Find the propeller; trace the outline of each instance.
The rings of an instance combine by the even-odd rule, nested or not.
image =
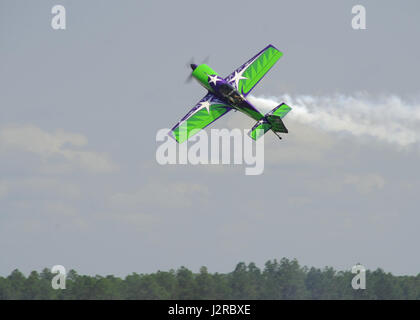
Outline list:
[[[207,64],[209,61],[210,60],[210,56],[207,56],[202,62],[201,64]]]
[[[186,78],[185,83],[190,83],[191,82],[193,78],[192,73]]]
[[[195,60],[193,56],[186,64],[187,68],[191,68],[193,72],[197,67],[197,64],[194,62]],[[191,72],[189,76],[186,78],[185,83],[190,83],[192,80],[193,79],[192,72]],[[201,64],[209,63],[208,62],[211,56],[207,56],[202,62]]]
[[[186,67],[191,69],[194,70],[193,66],[197,66],[194,63],[194,59],[193,57],[189,60],[190,61],[186,63]],[[187,78],[186,77],[185,83],[190,83],[192,80],[193,79],[192,72],[191,72]]]

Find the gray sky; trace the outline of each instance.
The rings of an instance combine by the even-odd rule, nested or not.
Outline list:
[[[419,33],[420,4],[416,1],[215,1],[211,3],[202,1],[22,1],[2,0],[0,4],[0,249],[0,275],[8,275],[15,267],[25,272],[59,264],[82,273],[122,275],[175,268],[184,265],[196,271],[204,264],[213,272],[230,272],[238,261],[254,262],[261,267],[266,260],[280,257],[297,258],[301,264],[347,269],[359,262],[371,269],[378,267],[397,274],[416,274],[420,272],[418,191],[420,186],[419,109],[420,45],[416,38]],[[190,71],[185,65],[193,55],[198,62],[210,56],[209,66],[225,76],[270,42],[285,54],[252,93],[258,98],[290,99],[293,111],[284,119],[290,133],[281,142],[270,133],[265,138],[265,172],[259,176],[244,176],[244,166],[159,166],[155,159],[157,130],[173,126],[206,92],[196,82],[186,85],[184,81]],[[214,124],[213,128],[235,127],[250,128],[253,121],[237,113],[231,113]],[[65,5],[67,13],[67,29],[58,31],[51,29],[51,7],[57,4]],[[353,30],[351,9],[354,4],[364,4],[367,11],[367,30]],[[316,97],[313,104],[301,97]],[[351,97],[350,103],[341,97]]]

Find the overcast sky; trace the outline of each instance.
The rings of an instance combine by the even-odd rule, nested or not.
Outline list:
[[[239,261],[254,262],[261,267],[267,259],[297,258],[301,264],[320,267],[331,266],[346,271],[358,262],[370,269],[381,268],[397,274],[416,274],[420,272],[419,242],[420,136],[420,45],[417,39],[420,29],[420,3],[416,1],[196,1],[29,1],[1,0],[0,5],[0,261],[0,275],[7,275],[15,268],[28,272],[59,264],[83,274],[114,274],[123,276],[132,272],[144,273],[186,266],[195,271],[205,264],[211,272],[229,272]],[[284,120],[289,132],[281,142],[270,132],[265,136],[265,170],[261,176],[244,176],[244,166],[176,165],[160,166],[156,161],[156,134],[159,129],[172,127],[206,92],[198,83],[184,84],[189,72],[185,65],[193,56],[198,63],[210,56],[208,64],[222,75],[227,75],[271,42],[285,54],[253,92],[253,102],[259,107],[286,100],[293,109]],[[251,128],[254,121],[241,114],[232,112],[213,124],[212,128]],[[367,11],[367,30],[352,30],[352,5],[363,4]],[[53,30],[51,8],[57,4],[65,5],[67,30]]]

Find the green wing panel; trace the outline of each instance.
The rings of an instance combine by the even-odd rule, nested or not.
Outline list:
[[[269,130],[271,129],[271,124],[269,123],[264,119],[265,120],[261,120],[258,122],[256,124],[251,130],[249,133],[249,135],[252,139],[256,140],[260,138],[262,136]]]
[[[209,93],[195,106],[191,109],[189,113],[172,129],[172,134],[177,142],[181,143],[187,140],[191,137],[228,112],[231,108],[215,97],[213,94]]]
[[[272,110],[269,114],[273,115],[278,116],[281,118],[285,117],[287,114],[292,108],[289,106],[283,103],[276,108]]]
[[[283,53],[281,52],[273,46],[269,45],[260,52],[255,56],[236,70],[230,75],[226,79],[229,83],[233,85],[242,95],[247,96],[256,85],[264,76],[278,60],[282,57]]]

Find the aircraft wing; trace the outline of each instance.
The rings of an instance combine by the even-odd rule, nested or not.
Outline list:
[[[247,96],[250,92],[271,68],[281,57],[284,54],[271,45],[269,45],[244,64],[237,69],[225,79],[227,81],[237,89],[243,96]]]
[[[211,93],[209,93],[198,102],[188,113],[185,117],[180,120],[179,123],[174,126],[171,131],[173,136],[177,142],[181,143],[187,140],[192,136],[225,114],[229,112],[232,108],[224,103]]]

